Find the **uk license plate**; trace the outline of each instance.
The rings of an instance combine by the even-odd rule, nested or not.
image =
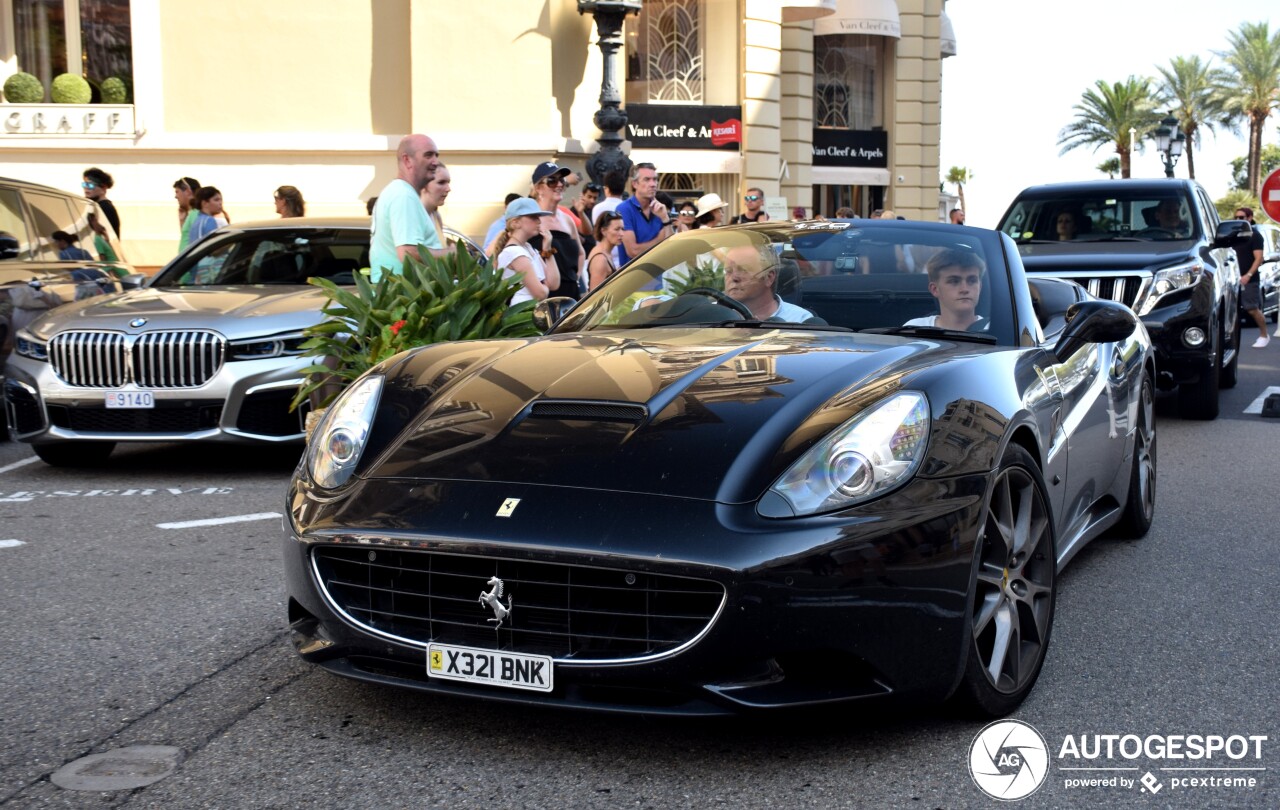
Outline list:
[[[105,407],[109,409],[154,409],[154,393],[150,391],[106,391]]]
[[[429,677],[519,689],[547,692],[553,690],[553,661],[551,657],[430,643],[427,654],[427,673]]]

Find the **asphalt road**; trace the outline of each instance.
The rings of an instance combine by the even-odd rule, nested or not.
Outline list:
[[[343,681],[300,663],[286,636],[280,541],[283,490],[296,455],[156,445],[118,450],[108,470],[83,471],[48,468],[20,444],[0,443],[0,805],[19,807],[690,807],[995,807],[968,774],[969,750],[983,725],[930,706],[906,713],[866,711],[718,721],[677,721],[515,708],[426,696]],[[1021,806],[1280,807],[1280,726],[1275,673],[1280,672],[1280,497],[1280,422],[1242,413],[1267,386],[1280,386],[1280,340],[1265,350],[1244,349],[1238,389],[1224,393],[1223,416],[1213,423],[1182,422],[1164,400],[1159,405],[1158,513],[1150,536],[1140,541],[1101,540],[1080,554],[1061,578],[1057,618],[1045,671],[1017,718],[1037,728],[1049,747],[1046,782]],[[179,766],[146,788],[100,792],[64,789],[50,780],[55,771],[83,756],[138,745],[173,746]],[[1260,736],[1256,757],[1191,759],[1061,757],[1066,741],[1110,734],[1163,739],[1176,735]],[[1067,786],[1068,779],[1137,779],[1149,772],[1156,787]],[[164,529],[164,524],[247,516],[242,522]],[[1253,788],[1221,785],[1223,778],[1255,779]],[[1255,770],[1169,770],[1228,766]],[[1079,766],[1126,770],[1071,771]],[[89,775],[118,773],[105,765]]]

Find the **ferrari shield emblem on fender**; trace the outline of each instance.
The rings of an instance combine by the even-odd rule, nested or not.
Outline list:
[[[516,498],[506,498],[498,510],[495,516],[504,517],[510,517],[520,502],[520,499]]]

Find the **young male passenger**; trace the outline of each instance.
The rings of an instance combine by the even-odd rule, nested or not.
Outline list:
[[[985,271],[985,262],[976,254],[971,251],[953,248],[940,251],[928,260],[925,267],[929,278],[929,291],[937,300],[940,312],[936,315],[908,320],[904,326],[930,326],[961,331],[986,329],[990,321],[977,315],[976,308],[981,295],[981,286]]]

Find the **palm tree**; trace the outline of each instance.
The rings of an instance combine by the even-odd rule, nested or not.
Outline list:
[[[1130,129],[1136,130],[1139,137],[1145,137],[1159,124],[1150,88],[1150,79],[1130,75],[1125,81],[1109,84],[1102,80],[1096,80],[1094,87],[1083,92],[1081,102],[1073,106],[1077,118],[1060,131],[1058,143],[1063,147],[1060,155],[1079,147],[1092,146],[1095,151],[1105,145],[1112,146],[1119,157],[1121,177],[1128,179],[1131,175],[1130,155],[1136,144],[1131,142]]]
[[[1115,174],[1119,173],[1121,168],[1119,158],[1114,156],[1105,160],[1096,167],[1097,170],[1108,175],[1109,179],[1114,179]]]
[[[965,200],[964,184],[971,181],[973,174],[968,168],[953,166],[949,170],[945,178],[945,182],[954,184],[957,188],[961,209],[967,212],[967,207]]]
[[[1174,57],[1167,67],[1157,67],[1161,77],[1158,93],[1158,103],[1171,109],[1171,114],[1178,119],[1179,125],[1186,138],[1186,155],[1189,177],[1195,179],[1194,160],[1194,148],[1202,138],[1201,127],[1213,131],[1212,122],[1222,119],[1224,112],[1221,96],[1218,90],[1222,80],[1221,73],[1198,56],[1186,57]]]
[[[1237,31],[1227,33],[1230,50],[1218,54],[1229,68],[1222,80],[1220,92],[1227,116],[1232,123],[1247,119],[1249,128],[1248,169],[1247,176],[1248,188],[1255,196],[1259,191],[1260,160],[1265,123],[1270,114],[1280,103],[1280,31],[1270,34],[1268,22],[1255,23],[1242,23]]]

